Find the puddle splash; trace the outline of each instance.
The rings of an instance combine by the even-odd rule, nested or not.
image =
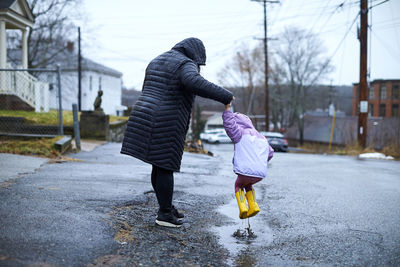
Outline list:
[[[243,229],[238,229],[231,235],[234,237],[238,239],[239,240],[251,240],[257,238],[257,236],[253,231],[250,226],[250,221],[251,220],[247,219],[248,223],[248,227],[247,227],[242,230]]]
[[[231,256],[236,256],[249,249],[249,247],[262,246],[270,244],[273,239],[273,235],[272,231],[268,226],[266,222],[267,221],[261,212],[255,216],[251,218],[243,220],[238,217],[238,210],[236,200],[232,199],[228,204],[221,206],[217,211],[230,218],[230,224],[215,227],[214,230],[217,234],[219,236],[220,244],[229,250]]]

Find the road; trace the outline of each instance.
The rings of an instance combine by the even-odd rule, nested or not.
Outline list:
[[[51,266],[138,266],[186,266],[190,265],[235,266],[347,266],[400,266],[400,163],[395,161],[373,160],[359,160],[353,157],[286,153],[276,153],[270,164],[268,177],[255,186],[256,193],[261,212],[249,220],[239,220],[233,189],[235,176],[232,172],[233,145],[209,145],[205,147],[214,153],[215,157],[184,153],[181,172],[175,174],[175,205],[185,213],[184,226],[180,229],[167,229],[154,226],[154,219],[157,206],[148,177],[151,167],[130,157],[119,154],[120,143],[107,143],[92,151],[67,155],[75,159],[56,163],[48,162],[32,172],[24,170],[22,174],[0,184],[0,266],[46,265]]]
[[[360,160],[354,157],[285,153],[276,153],[271,162],[267,179],[254,186],[261,211],[254,219],[250,219],[250,226],[258,237],[253,240],[238,240],[231,235],[240,223],[240,219],[232,218],[234,224],[222,227],[221,231],[223,243],[236,255],[235,260],[243,259],[261,266],[298,266],[305,265],[400,266],[400,163],[395,161],[375,160]],[[219,210],[230,217],[237,210],[233,201]],[[227,155],[230,147],[210,148],[218,155]],[[242,223],[242,228],[246,228],[246,222]]]

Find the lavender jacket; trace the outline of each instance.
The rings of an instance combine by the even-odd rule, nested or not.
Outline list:
[[[251,120],[245,115],[238,113],[234,113],[229,110],[222,113],[222,117],[225,130],[227,134],[233,142],[235,148],[233,160],[234,170],[235,173],[253,177],[262,178],[266,177],[268,162],[273,156],[274,151],[268,142],[266,138],[257,131],[252,124]]]

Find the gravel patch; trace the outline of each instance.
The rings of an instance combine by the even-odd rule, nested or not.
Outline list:
[[[224,203],[224,199],[208,197],[206,202],[203,197],[184,193],[179,191],[174,193],[174,205],[185,214],[184,223],[181,228],[169,228],[156,225],[155,220],[158,206],[154,192],[150,191],[128,202],[114,208],[110,214],[110,222],[115,230],[114,239],[120,243],[120,248],[115,255],[108,255],[94,261],[90,266],[186,266],[228,266],[227,261],[230,253],[218,243],[218,238],[210,231],[210,227],[222,225],[226,218],[217,212],[216,208]]]

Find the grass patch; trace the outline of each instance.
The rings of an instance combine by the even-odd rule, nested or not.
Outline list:
[[[39,113],[31,111],[11,110],[0,110],[0,116],[24,117],[27,123],[31,124],[50,125],[58,125],[58,114],[57,110],[51,110],[48,112],[41,112]],[[63,113],[63,126],[73,126],[73,116],[72,111],[64,110]],[[110,122],[113,122],[121,120],[128,120],[129,117],[126,117],[110,115]],[[81,112],[78,112],[78,118],[80,118]]]
[[[343,155],[358,156],[359,154],[366,153],[373,153],[377,152],[376,150],[370,147],[364,148],[363,148],[358,144],[354,144],[350,145],[347,145],[343,147],[336,147],[329,152],[328,153],[332,154]]]
[[[32,139],[18,138],[0,137],[0,153],[5,153],[25,155],[42,156],[42,157],[55,158],[61,156],[60,152],[55,149],[55,144],[58,140],[62,138],[62,136],[52,138],[38,138]]]
[[[391,146],[386,146],[382,151],[382,153],[388,156],[389,155],[393,157],[398,160],[400,160],[400,144],[396,146],[395,145]]]
[[[51,125],[58,125],[58,114],[57,110],[51,110],[48,112],[41,112],[39,113],[31,111],[11,110],[0,110],[0,116],[23,117],[25,118],[26,123],[32,124]],[[73,124],[73,118],[72,111],[63,111],[63,125],[68,126],[72,126]]]
[[[110,124],[111,122],[122,121],[127,121],[129,118],[129,116],[117,116],[111,115],[110,114],[109,119]]]

